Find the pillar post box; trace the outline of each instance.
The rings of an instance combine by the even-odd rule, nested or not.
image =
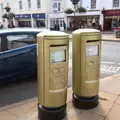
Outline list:
[[[37,37],[37,65],[38,73],[37,71],[38,77],[38,115],[40,120],[58,120],[62,119],[65,115],[66,107],[67,89],[68,73],[68,61],[69,39],[69,35],[63,32],[53,31],[49,31],[47,32],[43,32],[38,34]]]
[[[73,31],[72,35],[73,53],[72,57],[73,59],[73,86],[72,84],[73,92],[73,104],[77,107],[83,109],[89,109],[94,107],[97,106],[98,102],[99,81],[100,65],[100,61],[101,53],[100,55],[101,47],[101,35],[99,31],[95,29],[79,29],[74,31]]]

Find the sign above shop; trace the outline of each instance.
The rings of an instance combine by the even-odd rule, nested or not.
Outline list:
[[[37,18],[44,19],[45,19],[45,13],[35,13],[37,14],[32,14],[32,18],[37,19]]]
[[[102,14],[104,14],[104,16],[120,16],[120,10],[116,9],[112,10],[104,10],[103,9]]]
[[[16,18],[19,19],[31,19],[31,14],[19,14],[15,15]]]
[[[45,19],[45,13],[35,13],[33,14],[16,14],[16,18],[19,19],[32,19],[30,18],[39,19],[37,18],[41,19]]]

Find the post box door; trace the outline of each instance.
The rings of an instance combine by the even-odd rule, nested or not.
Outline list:
[[[87,42],[86,45],[86,77],[85,84],[86,88],[90,89],[86,92],[86,93],[91,96],[93,96],[97,94],[98,92],[99,81],[100,65],[100,42],[89,41],[91,42]]]
[[[67,51],[67,46],[52,46],[54,47],[50,47],[50,64],[51,62],[50,67],[50,84],[49,86],[50,90],[55,90],[53,91],[63,89],[67,86],[67,76],[65,75],[69,74],[66,72],[68,72],[67,67],[67,58],[68,60]]]

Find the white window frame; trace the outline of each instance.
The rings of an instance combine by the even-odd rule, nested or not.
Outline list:
[[[91,0],[91,9],[96,9],[96,0]]]
[[[120,4],[119,0],[113,0],[113,8],[118,8],[119,6],[119,2]]]
[[[52,4],[52,8],[53,12],[60,12],[61,10],[61,2],[59,1],[54,1]]]

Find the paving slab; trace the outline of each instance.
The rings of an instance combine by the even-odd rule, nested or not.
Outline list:
[[[14,115],[10,113],[5,111],[1,111],[0,114],[0,120],[17,120],[16,116],[14,116]]]
[[[80,114],[79,113],[75,113],[77,114],[73,116],[70,120],[104,120],[104,117],[99,115],[92,112],[84,112]]]
[[[120,105],[117,105],[115,103],[111,110],[106,119],[107,120],[120,120]]]
[[[116,104],[119,104],[120,106],[120,95],[116,101]]]
[[[24,101],[24,103],[20,105],[18,103],[15,107],[14,104],[12,107],[12,105],[8,108],[4,111],[6,111],[10,113],[14,116],[18,118],[20,118],[22,115],[23,117],[27,115],[31,110],[32,109],[35,107],[36,107],[37,104],[36,99],[31,99],[33,100]]]
[[[118,97],[116,97],[118,96],[114,94],[109,92],[101,91],[100,90],[99,95],[100,100],[105,100],[109,101],[107,100],[114,102],[116,101]]]
[[[114,76],[107,77],[103,79],[100,80],[100,89],[101,91],[105,91],[118,95],[120,95],[120,75],[112,75]]]

